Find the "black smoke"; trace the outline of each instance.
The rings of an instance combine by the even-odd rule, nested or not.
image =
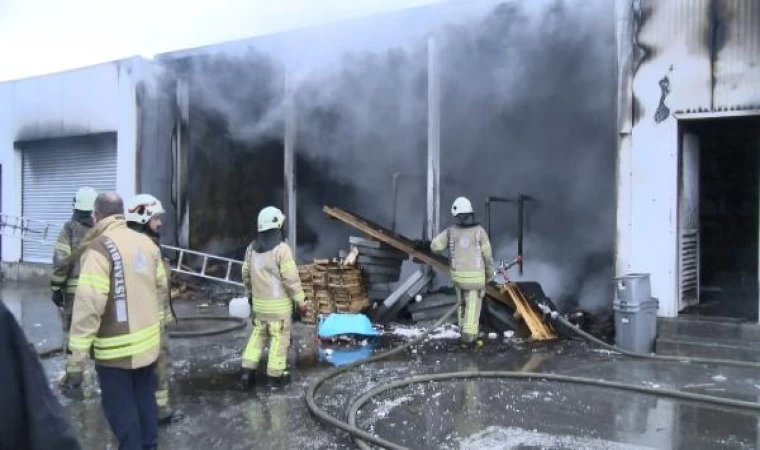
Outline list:
[[[613,2],[605,0],[554,0],[500,3],[476,20],[452,17],[446,27],[436,27],[442,91],[441,138],[442,184],[442,220],[448,224],[450,202],[460,194],[471,198],[481,219],[483,199],[489,195],[515,197],[522,192],[539,200],[530,207],[524,278],[538,280],[559,305],[571,301],[591,309],[609,305],[613,270],[615,166],[615,55]],[[424,221],[427,132],[427,41],[417,37],[401,45],[374,45],[372,51],[353,51],[319,67],[299,71],[296,77],[299,258],[330,257],[346,245],[350,229],[323,218],[322,204],[340,205],[380,223],[390,224],[393,213],[391,185],[394,173],[401,174],[398,214],[399,231],[411,237],[420,236]],[[257,211],[266,204],[282,204],[283,65],[279,54],[254,51],[191,57],[183,62],[183,71],[191,80],[192,174],[198,174],[191,195],[191,239],[193,247],[238,254],[252,236]],[[516,208],[500,204],[494,211],[494,246],[497,257],[510,258],[515,255]]]

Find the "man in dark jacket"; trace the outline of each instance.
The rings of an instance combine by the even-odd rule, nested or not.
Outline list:
[[[52,449],[63,450],[81,450],[80,446],[60,404],[50,389],[47,379],[34,347],[30,345],[15,319],[3,302],[0,302],[0,399],[0,450],[14,450],[19,449],[42,450]]]

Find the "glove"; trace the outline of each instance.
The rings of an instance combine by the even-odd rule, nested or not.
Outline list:
[[[249,293],[247,296],[248,303],[251,307],[252,309],[253,301],[252,294]]]
[[[54,289],[52,292],[52,302],[59,308],[63,308],[64,306],[65,301],[64,296],[62,289],[58,288],[60,289]]]
[[[82,391],[83,373],[79,372],[75,372],[66,374],[61,384],[61,388],[62,392],[66,397],[74,399],[81,399],[83,395]]]
[[[430,251],[431,240],[416,240],[415,243],[415,249],[418,250],[426,251]]]
[[[304,303],[297,307],[297,311],[300,318],[304,318],[307,315],[308,311],[308,305],[305,303]]]

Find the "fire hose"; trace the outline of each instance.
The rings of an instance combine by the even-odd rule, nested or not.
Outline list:
[[[440,373],[408,377],[378,385],[361,394],[346,410],[347,420],[343,421],[318,406],[315,399],[317,390],[328,381],[363,365],[381,360],[400,353],[412,346],[421,342],[437,328],[447,322],[457,310],[455,305],[424,332],[413,339],[395,348],[348,365],[336,368],[318,377],[307,387],[306,396],[307,406],[311,413],[321,421],[333,426],[350,434],[359,448],[370,449],[369,443],[384,448],[395,450],[406,450],[407,448],[359,428],[356,423],[356,417],[361,408],[374,398],[384,393],[411,385],[431,382],[470,379],[496,379],[535,380],[563,383],[570,383],[669,398],[675,400],[696,402],[716,406],[733,408],[760,414],[760,403],[685,392],[672,389],[651,388],[638,385],[587,378],[545,373],[506,371],[472,371]],[[572,331],[580,337],[598,346],[623,355],[640,359],[659,361],[733,366],[760,369],[759,363],[721,359],[696,358],[641,354],[630,352],[608,344],[581,330],[555,311],[548,311],[542,308],[549,320]]]

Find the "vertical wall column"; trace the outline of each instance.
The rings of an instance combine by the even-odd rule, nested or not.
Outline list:
[[[296,226],[297,217],[296,216],[296,185],[295,180],[296,176],[295,163],[296,127],[296,120],[294,98],[294,90],[291,75],[286,70],[285,77],[285,98],[284,151],[284,179],[285,195],[284,204],[286,219],[286,228],[287,240],[295,255],[297,251]]]
[[[431,239],[439,232],[440,220],[440,121],[441,105],[440,78],[437,49],[435,37],[430,37],[428,41],[428,149],[426,231],[427,239]]]

